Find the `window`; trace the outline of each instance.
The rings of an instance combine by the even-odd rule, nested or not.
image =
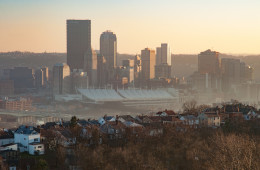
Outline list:
[[[42,146],[38,146],[38,148],[42,148]]]
[[[23,139],[26,140],[26,138]]]
[[[37,142],[38,140],[38,138],[36,138],[35,137],[34,142]]]

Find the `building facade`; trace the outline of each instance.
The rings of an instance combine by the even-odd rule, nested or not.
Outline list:
[[[100,37],[100,54],[104,56],[107,62],[109,69],[111,68],[115,68],[117,65],[117,39],[116,35],[113,32],[109,31],[105,31],[107,32],[103,32]]]
[[[53,94],[63,94],[70,93],[70,68],[67,64],[63,63],[57,63],[59,64],[55,64],[53,68]]]
[[[198,56],[198,72],[202,74],[208,73],[211,74],[220,74],[220,66],[219,57],[219,53],[215,51],[207,50],[208,51],[201,52]]]
[[[91,49],[91,21],[89,20],[67,20],[67,63],[69,66],[71,70],[76,69],[84,69],[85,58],[87,51]]]
[[[155,66],[156,60],[155,55],[155,51],[148,48],[145,48],[145,49],[141,51],[141,56],[142,72],[142,80],[145,81],[152,79],[155,77]]]

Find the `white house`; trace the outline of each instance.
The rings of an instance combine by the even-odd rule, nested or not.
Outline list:
[[[40,143],[40,133],[38,133],[34,127],[30,126],[26,126],[22,125],[14,132],[14,143],[17,143],[20,152],[29,152],[29,145],[35,143]],[[38,148],[34,151],[38,152]]]
[[[191,126],[195,126],[199,124],[199,119],[193,115],[187,115],[185,116],[181,116],[180,119],[183,123],[183,124]]]
[[[43,155],[44,153],[44,144],[40,143],[30,143],[29,146],[29,154],[34,155],[38,154],[39,155]]]
[[[0,146],[0,151],[4,151],[9,150],[17,151],[18,150],[17,145],[17,144],[12,143],[10,144]]]
[[[98,123],[101,125],[103,125],[107,122],[117,121],[116,120],[116,118],[112,116],[105,116],[103,117],[102,117],[98,119]]]

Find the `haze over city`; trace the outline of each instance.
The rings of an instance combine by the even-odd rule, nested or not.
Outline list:
[[[260,13],[260,1],[252,0],[109,0],[80,0],[76,1],[66,0],[0,0],[0,170],[118,170],[162,170],[167,169],[222,170],[259,170],[260,164]]]
[[[7,0],[0,1],[0,9],[1,13],[0,18],[0,52],[12,51],[49,52],[66,52],[66,30],[64,26],[66,19],[90,19],[92,22],[92,45],[94,49],[99,49],[99,35],[105,30],[109,30],[116,32],[118,40],[118,53],[138,54],[143,47],[155,48],[160,42],[166,42],[170,44],[173,49],[173,54],[196,54],[206,49],[216,49],[222,53],[243,54],[260,54],[259,43],[260,45],[260,12],[259,14],[260,1],[256,0],[219,0],[215,1],[209,0],[147,0],[113,0],[109,1],[103,0],[92,1],[88,0],[80,0],[76,2],[67,0],[59,0],[55,1],[49,0],[40,1],[28,0],[11,1]]]

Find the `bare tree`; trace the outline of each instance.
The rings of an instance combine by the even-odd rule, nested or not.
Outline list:
[[[188,101],[183,104],[182,109],[183,107],[183,112],[186,113],[195,113],[197,108],[196,109],[197,103],[195,100],[190,100],[192,101]]]

